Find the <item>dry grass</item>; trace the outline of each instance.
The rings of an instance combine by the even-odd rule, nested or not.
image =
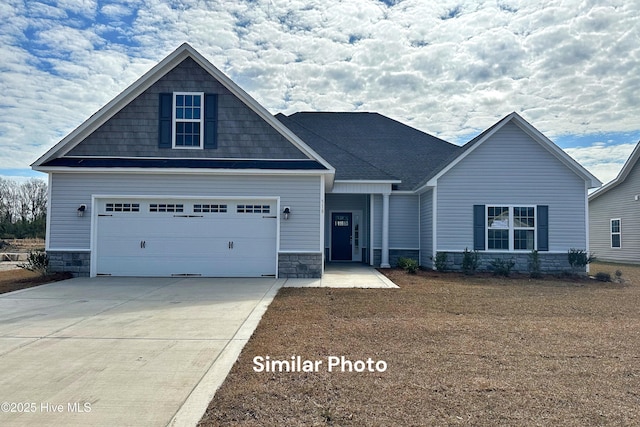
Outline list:
[[[359,426],[420,425],[526,426],[545,425],[581,426],[590,425],[640,425],[640,267],[593,265],[592,272],[622,269],[625,285],[575,280],[548,279],[531,281],[526,278],[504,279],[423,272],[414,277],[395,270],[386,272],[402,289],[281,289],[201,421],[201,425],[350,425]],[[348,373],[320,371],[316,373],[255,373],[252,357],[267,355],[274,359],[289,359],[293,355],[326,362],[327,356],[345,356],[351,360],[371,358],[388,362],[387,372]]]
[[[11,269],[13,270],[0,271],[0,294],[27,288],[70,278],[72,275],[65,273],[57,273],[44,276],[37,273],[22,269]]]

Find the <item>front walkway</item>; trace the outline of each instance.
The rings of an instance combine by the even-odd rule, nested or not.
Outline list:
[[[356,263],[328,263],[325,267],[324,277],[315,279],[287,279],[283,287],[320,287],[343,288],[397,288],[399,287],[377,270],[367,265]]]

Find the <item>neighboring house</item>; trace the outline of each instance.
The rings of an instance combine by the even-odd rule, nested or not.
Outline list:
[[[53,270],[69,270],[79,275],[170,276],[246,276],[319,277],[326,262],[361,262],[389,268],[401,256],[416,258],[424,267],[432,267],[436,252],[447,252],[458,268],[464,248],[479,250],[482,266],[499,257],[516,260],[516,269],[526,270],[530,251],[540,250],[543,270],[568,270],[566,251],[571,248],[588,249],[587,190],[600,185],[599,181],[517,114],[513,112],[461,148],[375,113],[301,113],[273,116],[190,46],[185,43],[32,164],[35,170],[49,173],[49,205],[46,247]]]
[[[599,260],[630,263],[640,263],[640,167],[638,163],[640,156],[640,143],[638,143],[617,177],[613,180],[589,195],[589,213],[591,249]]]

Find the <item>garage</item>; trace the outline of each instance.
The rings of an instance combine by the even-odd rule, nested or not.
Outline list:
[[[95,275],[126,276],[162,276],[249,277],[275,276],[277,268],[277,199],[234,199],[128,198],[98,198],[94,204],[97,214],[95,218]]]

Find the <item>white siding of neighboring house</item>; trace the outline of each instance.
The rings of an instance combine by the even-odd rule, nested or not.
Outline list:
[[[420,195],[420,265],[426,267],[430,267],[434,264],[431,258],[433,255],[433,190],[428,190]]]
[[[509,122],[438,180],[437,195],[437,251],[462,251],[466,248],[473,249],[473,205],[549,205],[549,252],[565,252],[571,248],[586,249],[586,244],[585,181],[562,163],[556,157],[535,141],[513,123]]]
[[[223,197],[245,196],[249,198],[260,197],[280,197],[280,207],[290,206],[292,213],[288,220],[280,220],[280,251],[321,252],[321,241],[320,228],[321,206],[321,176],[300,176],[200,175],[124,174],[104,174],[54,173],[51,178],[50,235],[47,244],[49,250],[90,250],[90,244],[92,195],[139,195]],[[83,203],[88,207],[83,217],[77,217],[77,208]]]
[[[635,196],[640,194],[640,165],[639,161],[629,173],[624,181],[615,187],[599,196],[589,202],[590,242],[590,248],[600,260],[610,261],[640,263],[640,200],[635,200]],[[610,219],[621,219],[621,248],[617,249],[611,248]]]

